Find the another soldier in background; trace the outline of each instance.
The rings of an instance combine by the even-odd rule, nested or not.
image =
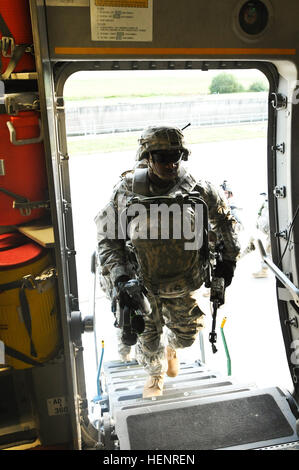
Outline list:
[[[266,253],[270,254],[271,252],[270,230],[269,225],[269,217],[268,200],[266,192],[259,194],[265,198],[258,212],[257,223],[257,228],[263,233],[265,240],[265,247]],[[252,274],[254,278],[264,278],[268,277],[268,268],[266,264],[262,261],[260,270]]]
[[[234,196],[231,185],[229,184],[227,180],[224,180],[222,184],[220,186],[223,190],[228,202],[231,212],[233,216],[237,222],[237,228],[238,230],[242,230],[244,229],[243,224],[241,220],[239,212],[240,212],[241,208],[236,205],[234,198]]]

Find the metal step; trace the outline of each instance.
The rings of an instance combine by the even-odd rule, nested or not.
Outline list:
[[[124,410],[131,410],[143,407],[153,407],[162,403],[179,403],[183,400],[186,402],[197,397],[217,396],[227,394],[231,394],[243,391],[249,390],[252,388],[251,384],[245,385],[237,385],[233,384],[227,380],[210,381],[203,381],[202,385],[191,388],[190,386],[179,390],[175,389],[164,390],[163,397],[157,397],[146,400],[142,398],[142,389],[138,393],[134,392],[130,392],[126,395],[115,395],[109,396],[110,408],[111,416],[115,418],[117,411],[121,409]]]
[[[272,448],[279,445],[290,445],[298,441],[296,430],[296,419],[289,406],[287,394],[276,387],[259,390],[255,384],[241,384],[233,377],[223,376],[218,372],[211,371],[207,366],[199,362],[191,363],[181,363],[179,375],[174,378],[165,377],[164,390],[162,397],[142,399],[142,393],[147,374],[136,362],[124,363],[114,361],[104,364],[104,388],[108,401],[108,413],[105,413],[106,427],[113,435],[110,449],[118,442],[120,450],[160,450],[243,449]],[[105,442],[109,443],[109,436],[105,435]],[[108,420],[115,425],[107,425]]]
[[[105,374],[105,379],[103,383],[106,394],[109,398],[109,409],[113,411],[116,407],[123,406],[129,402],[137,405],[142,399],[143,386],[147,378],[147,373],[136,364],[132,364],[116,368],[114,363],[112,368],[109,364],[104,366]],[[173,378],[165,377],[163,399],[179,397],[190,393],[194,395],[194,390],[201,389],[216,387],[215,380],[218,387],[221,381],[223,385],[232,385],[231,378],[226,380],[222,377],[220,380],[218,372],[214,373],[205,367],[198,363],[187,364],[181,363],[179,376]]]
[[[174,402],[162,401],[153,406],[131,407],[116,410],[115,417],[115,430],[121,450],[226,450],[256,449],[299,441],[296,431],[296,420],[290,409],[286,398],[278,388],[268,388],[260,390],[256,389],[236,391],[222,395],[204,396]]]
[[[180,374],[174,378],[165,377],[164,389],[163,396],[144,400],[142,396],[144,383],[147,377],[145,371],[136,364],[127,365],[116,368],[114,363],[112,367],[106,365],[105,368],[107,376],[106,389],[107,396],[109,396],[109,411],[113,418],[117,409],[132,408],[136,408],[144,406],[153,406],[161,401],[166,402],[172,402],[191,399],[197,396],[209,396],[235,392],[243,390],[248,390],[256,386],[253,384],[240,384],[232,377],[221,377],[219,373],[213,373],[203,365],[196,363],[180,363]]]
[[[130,363],[123,363],[115,361],[112,363],[104,364],[104,384],[109,392],[116,391],[127,391],[143,387],[145,381],[148,376],[143,367],[134,362]],[[183,363],[180,364],[180,370],[179,375],[175,378],[170,379],[166,376],[165,384],[166,388],[169,380],[173,383],[187,382],[195,382],[199,380],[203,380],[208,378],[212,379],[220,376],[219,372],[215,372],[196,362],[191,364]]]

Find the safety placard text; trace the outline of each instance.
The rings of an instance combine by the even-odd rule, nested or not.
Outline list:
[[[125,8],[129,7],[134,8],[148,8],[148,0],[95,0],[95,4],[98,6],[111,7]]]
[[[123,42],[128,41],[152,41],[152,6],[153,0],[91,0],[90,4],[91,24],[91,39],[94,41],[119,41]]]

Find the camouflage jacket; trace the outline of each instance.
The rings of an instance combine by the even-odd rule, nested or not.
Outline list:
[[[128,275],[131,277],[130,266],[127,250],[125,249],[126,243],[125,237],[119,233],[118,228],[119,217],[125,209],[128,200],[135,195],[133,192],[133,184],[134,170],[123,173],[119,181],[114,187],[112,196],[108,204],[99,212],[95,218],[97,229],[98,252],[102,273],[105,276],[109,275],[112,285],[119,276]],[[150,184],[148,190],[148,196],[155,196],[170,193],[176,190],[186,193],[193,191],[197,191],[208,206],[210,228],[218,234],[224,243],[223,259],[235,261],[239,255],[240,249],[235,229],[236,225],[236,221],[232,215],[226,201],[225,196],[218,191],[208,181],[197,181],[181,166],[179,173],[178,180],[174,183],[171,188],[164,189]],[[114,219],[112,226],[115,230],[115,236],[107,236],[107,224]]]

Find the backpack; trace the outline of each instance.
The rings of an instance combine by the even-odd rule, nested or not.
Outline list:
[[[148,182],[147,169],[136,169],[133,180],[133,197],[129,199],[127,206],[127,233],[137,261],[138,269],[137,275],[142,281],[145,287],[155,295],[162,297],[171,298],[181,297],[199,288],[207,277],[209,264],[208,235],[208,212],[206,204],[200,197],[199,193],[191,191],[196,185],[193,178],[185,172],[177,185],[166,194],[159,196],[148,196]]]

